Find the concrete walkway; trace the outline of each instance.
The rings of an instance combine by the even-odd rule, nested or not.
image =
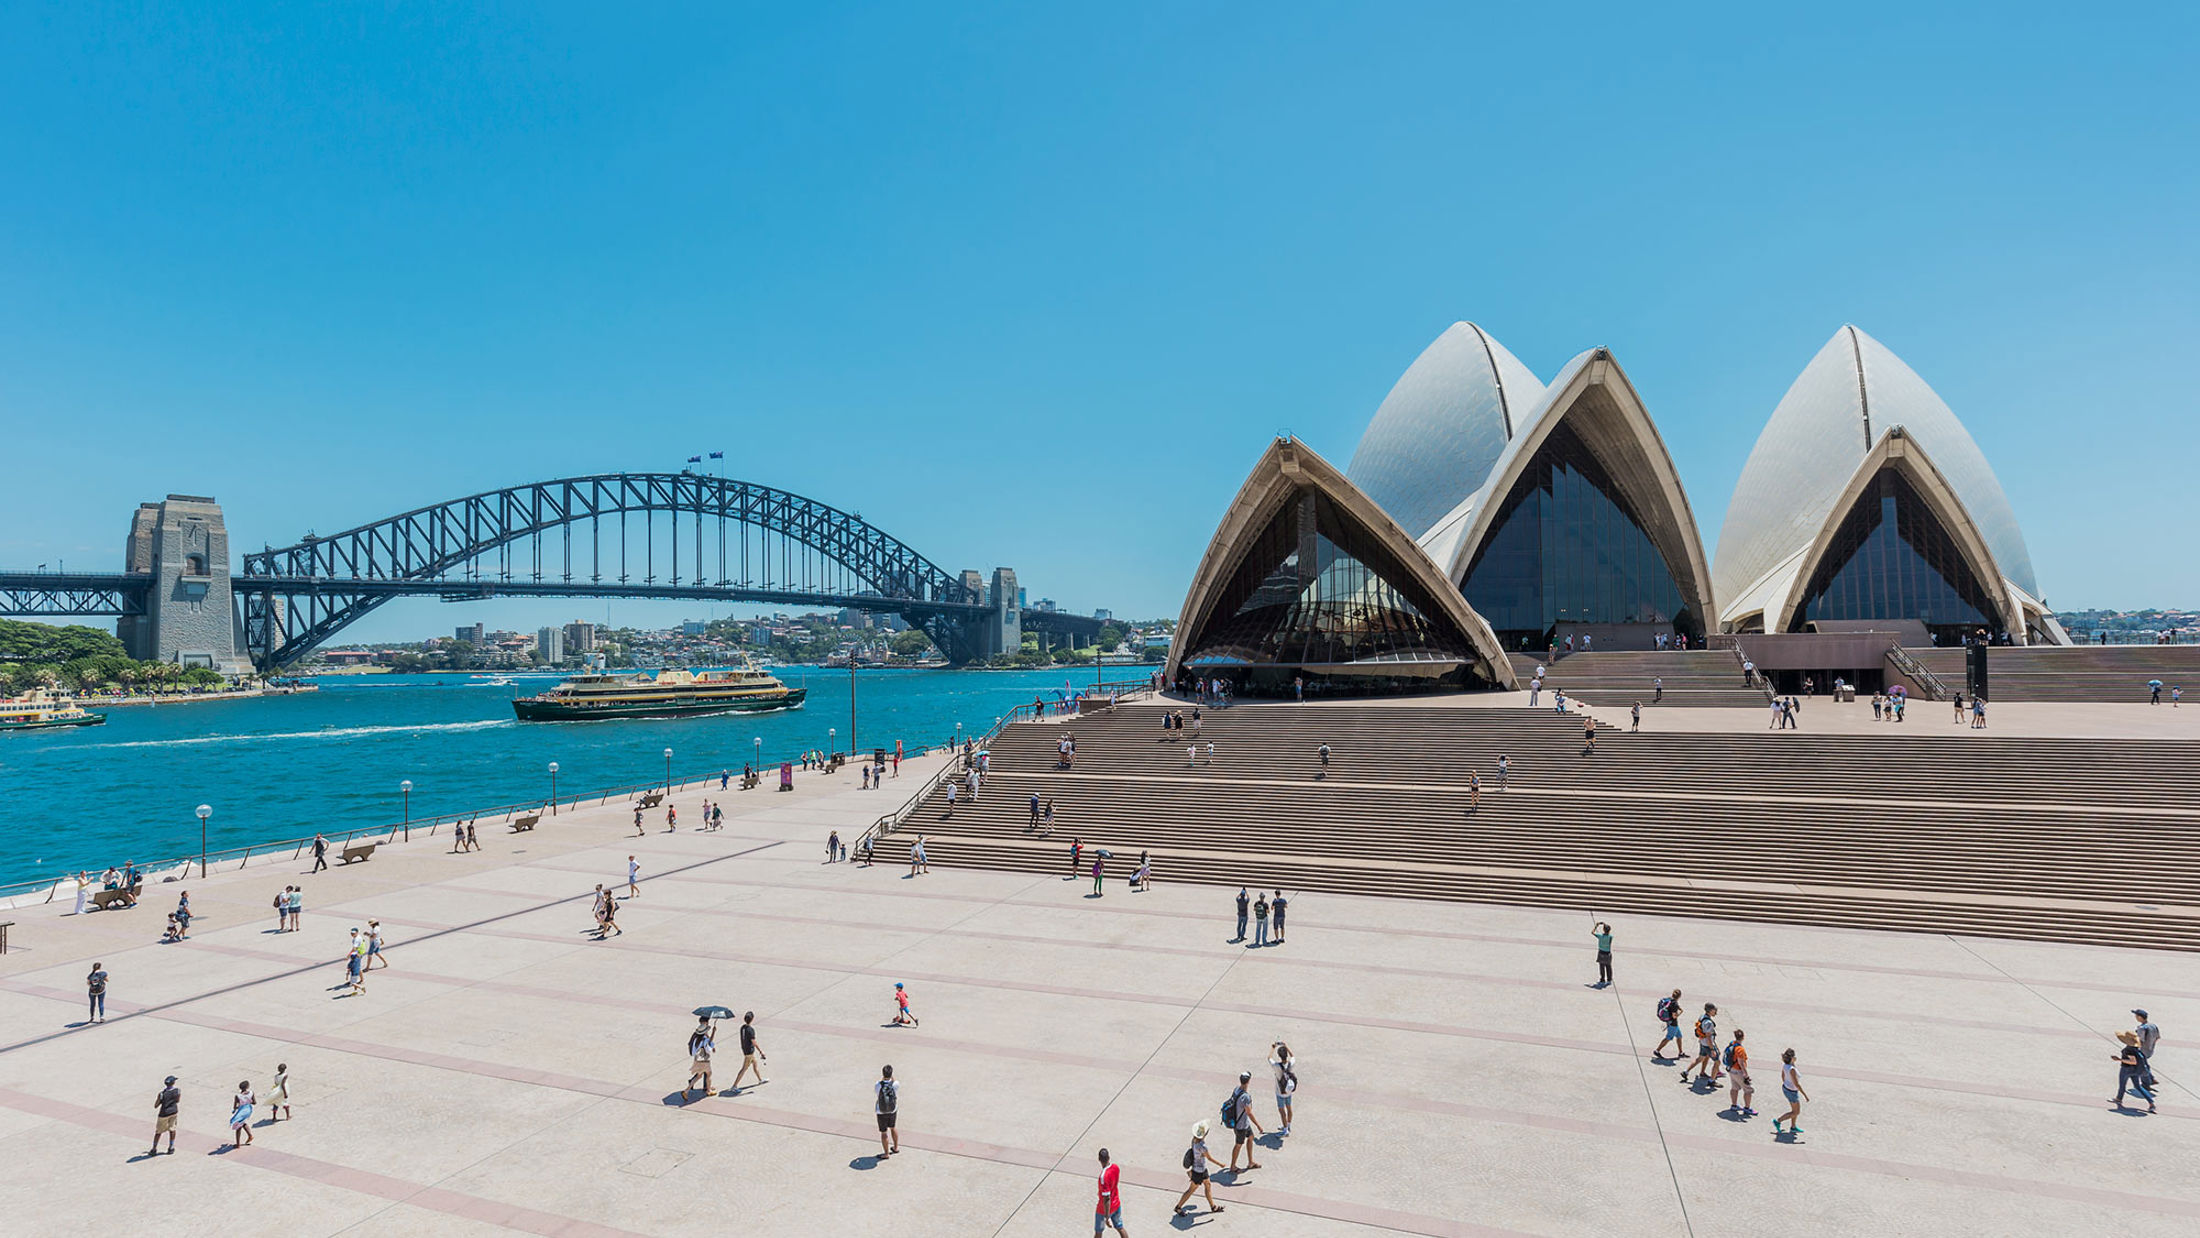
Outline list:
[[[1260,1141],[1261,1170],[1220,1178],[1224,1215],[1176,1223],[1220,1234],[2186,1234],[2200,1223],[2200,1114],[2179,1047],[2200,1025],[2200,956],[1646,917],[1619,923],[1619,989],[1594,990],[1587,916],[1571,912],[1310,895],[1293,898],[1287,945],[1256,951],[1233,944],[1226,891],[1164,885],[1149,894],[1010,873],[897,871],[821,863],[828,829],[850,838],[903,795],[856,790],[853,769],[786,794],[729,792],[723,833],[695,833],[702,789],[676,796],[685,828],[633,838],[625,805],[567,813],[525,836],[483,832],[483,853],[449,856],[441,839],[382,849],[369,863],[303,878],[300,864],[257,865],[190,885],[199,919],[187,943],[154,943],[176,887],[152,887],[139,910],[66,917],[59,907],[15,910],[17,950],[0,959],[0,1213],[10,1233],[118,1225],[189,1234],[1082,1234],[1101,1145],[1123,1165],[1132,1233],[1168,1227],[1188,1135],[1247,1070],[1269,1126],[1268,1044],[1285,1038],[1303,1060],[1294,1135]],[[1649,1061],[1654,997],[1677,986],[1749,1033],[1761,1117],[1726,1112],[1726,1093],[1678,1085],[1674,1065]],[[680,1106],[690,1008],[708,1001],[757,1012],[771,1082],[724,1095],[740,1062],[732,1027],[722,1028],[717,1095]],[[2162,1114],[2112,1111],[2111,1040],[2138,1004],[2164,1028]],[[226,1152],[227,1099],[241,1078],[263,1093],[278,1061],[291,1068],[295,1120],[255,1126],[256,1144]],[[357,998],[334,989],[347,928],[380,918],[392,960]],[[1812,1098],[1800,1139],[1774,1139],[1778,1050],[1794,1046]],[[622,937],[588,940],[593,885],[621,881],[630,852],[642,863],[642,894],[621,908]],[[889,1061],[903,1083],[902,1156],[880,1162],[869,1085]],[[146,1159],[155,1091],[171,1072],[186,1092],[178,1154]],[[96,956],[113,976],[107,1024],[84,1027],[83,976]],[[302,879],[309,890],[303,931],[274,934],[272,893]],[[909,983],[921,1027],[889,1026],[893,981]]]

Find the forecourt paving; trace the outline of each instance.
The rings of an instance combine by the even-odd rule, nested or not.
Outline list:
[[[1302,1060],[1294,1135],[1260,1141],[1260,1170],[1219,1179],[1225,1214],[1174,1225],[1259,1235],[1486,1234],[2191,1234],[2200,1224],[2200,1106],[2184,1076],[2184,1034],[2200,1026],[2200,955],[1639,916],[1618,920],[1617,989],[1594,990],[1588,914],[1312,894],[1293,899],[1288,945],[1253,951],[1231,943],[1230,891],[1185,885],[1089,898],[1090,880],[945,869],[930,875],[821,863],[828,828],[851,838],[901,793],[857,791],[853,775],[804,776],[796,794],[728,793],[725,831],[633,834],[624,804],[561,814],[527,836],[484,831],[484,852],[449,856],[441,839],[383,848],[371,862],[308,877],[289,860],[189,883],[200,919],[187,943],[154,943],[176,886],[151,886],[139,910],[66,916],[56,907],[14,909],[16,949],[0,962],[0,1214],[14,1234],[117,1224],[185,1234],[1054,1234],[1083,1232],[1099,1146],[1123,1164],[1132,1232],[1169,1226],[1189,1132],[1251,1070],[1261,1121],[1273,1127],[1267,1046],[1286,1039]],[[1749,1033],[1762,1116],[1746,1121],[1649,1060],[1655,997],[1676,986]],[[709,1001],[757,1011],[770,1083],[723,1095],[740,1063],[732,1027],[722,1029],[716,1096],[680,1107],[691,1008]],[[2112,1040],[2140,1005],[2165,1029],[2161,1115],[2112,1112]],[[256,1144],[226,1152],[228,1098],[240,1078],[264,1093],[277,1062],[290,1065],[295,1120],[255,1126]],[[392,961],[358,998],[336,989],[347,928],[380,918]],[[629,852],[643,863],[642,895],[622,906],[623,937],[587,940],[594,883],[622,881]],[[1793,1046],[1812,1097],[1799,1140],[1774,1139],[1778,1051]],[[870,1085],[889,1061],[902,1081],[902,1156],[879,1162]],[[172,1072],[186,1092],[177,1155],[147,1158],[154,1092]],[[83,977],[95,957],[113,974],[107,1024],[84,1026]],[[304,929],[276,935],[266,901],[299,879],[308,889]],[[889,1027],[893,981],[910,984],[921,1028]],[[691,823],[705,790],[674,797]]]

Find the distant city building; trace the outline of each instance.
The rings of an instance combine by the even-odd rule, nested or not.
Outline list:
[[[581,621],[574,621],[563,626],[563,638],[567,654],[582,655],[593,652],[596,647],[596,625]]]
[[[565,656],[563,628],[547,626],[538,631],[536,639],[536,651],[544,662],[553,664],[562,662]]]
[[[1039,613],[1057,613],[1057,604],[1051,598],[1041,598],[1030,608]]]
[[[376,655],[371,651],[360,649],[358,650],[332,650],[324,651],[321,656],[324,661],[331,665],[342,666],[365,665],[371,663]]]
[[[486,643],[486,634],[484,625],[479,623],[457,627],[455,631],[455,639],[472,643],[478,646]]]
[[[1105,608],[1100,608],[1093,611],[1093,617],[1097,620],[1103,622],[1107,622],[1112,620],[1112,611]]]
[[[1019,586],[1017,593],[1017,605],[1019,609],[1023,609],[1028,608],[1028,590]]]
[[[681,623],[679,631],[684,635],[697,636],[706,634],[708,629],[708,621],[696,620],[688,620]]]

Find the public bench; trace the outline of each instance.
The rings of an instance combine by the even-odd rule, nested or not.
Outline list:
[[[538,811],[534,813],[517,816],[510,823],[511,832],[524,832],[532,830],[539,822],[542,813]]]
[[[379,844],[371,842],[347,845],[342,851],[339,864],[348,864],[355,861],[364,861],[370,859]]]
[[[664,792],[651,792],[643,795],[639,801],[639,807],[646,809],[655,808],[661,804],[664,798]]]
[[[760,774],[753,772],[743,774],[741,782],[741,790],[752,789],[759,785],[761,780]]]
[[[117,905],[128,906],[135,902],[141,887],[133,887],[127,890],[117,888],[104,890],[92,894],[89,900],[90,907],[95,910],[104,910]]]

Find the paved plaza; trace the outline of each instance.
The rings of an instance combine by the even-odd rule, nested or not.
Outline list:
[[[827,829],[851,838],[904,793],[858,791],[852,771],[804,778],[796,794],[729,792],[724,832],[694,832],[702,789],[679,793],[683,830],[635,838],[623,803],[563,814],[524,836],[482,823],[485,851],[450,856],[441,837],[381,849],[370,862],[311,876],[287,860],[189,883],[198,918],[186,943],[155,942],[178,886],[149,886],[141,908],[68,917],[60,905],[19,908],[0,978],[0,1208],[14,1234],[114,1228],[184,1234],[1082,1234],[1101,1146],[1123,1166],[1129,1231],[1307,1235],[2191,1234],[2200,1224],[2200,1117],[2181,1047],[2200,1024],[2200,958],[2189,954],[1636,916],[1617,917],[1617,988],[1594,989],[1590,914],[1306,893],[1292,900],[1287,944],[1256,950],[1232,944],[1231,890],[1168,884],[1144,894],[1057,876],[822,864]],[[1275,1127],[1266,1058],[1279,1038],[1299,1055],[1302,1084],[1292,1136],[1259,1141],[1260,1169],[1217,1179],[1225,1213],[1171,1220],[1189,1135],[1251,1070],[1261,1123]],[[1748,1033],[1760,1116],[1743,1121],[1718,1090],[1676,1083],[1677,1063],[1651,1062],[1654,999],[1675,987]],[[732,1026],[721,1028],[716,1095],[681,1106],[691,1008],[708,1002],[756,1012],[770,1082],[724,1095],[740,1063]],[[2139,1005],[2163,1028],[2161,1114],[2113,1110],[2113,1040]],[[227,1152],[229,1097],[243,1078],[264,1095],[277,1062],[289,1065],[295,1119],[267,1125],[264,1104],[249,1147]],[[371,916],[385,926],[391,963],[356,997],[339,986],[346,931]],[[623,883],[629,853],[641,863],[641,894],[621,907],[622,936],[593,942],[588,898],[597,882]],[[1798,1139],[1776,1138],[1778,1054],[1793,1046],[1811,1099]],[[888,1062],[901,1082],[901,1156],[879,1161],[870,1086]],[[147,1158],[155,1093],[172,1073],[185,1094],[176,1155]],[[302,931],[273,933],[272,893],[301,879],[308,890]],[[84,977],[95,958],[112,974],[107,1024],[84,1026]],[[921,1027],[891,1027],[893,982],[908,983]]]

